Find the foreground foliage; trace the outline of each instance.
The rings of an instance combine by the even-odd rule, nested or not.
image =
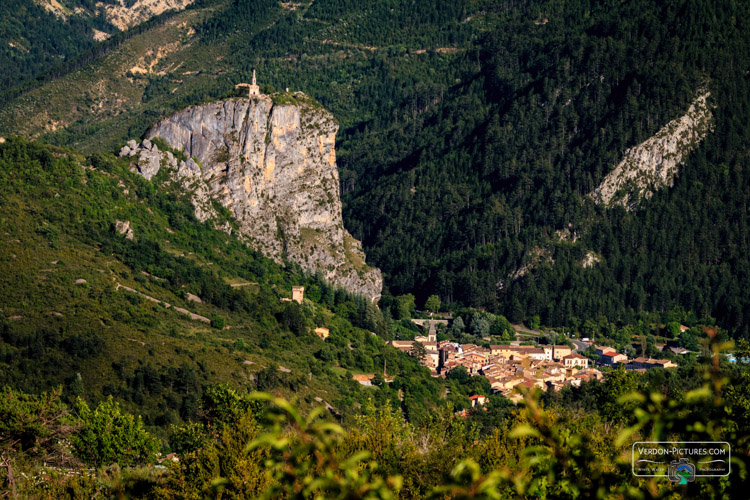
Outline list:
[[[467,498],[482,499],[529,498],[677,498],[703,496],[714,498],[740,498],[747,480],[746,462],[748,444],[743,429],[747,429],[746,404],[734,400],[732,385],[747,377],[748,368],[721,366],[719,351],[726,347],[713,338],[709,355],[694,374],[702,381],[697,388],[668,399],[658,390],[627,392],[617,399],[628,410],[622,422],[612,421],[594,412],[545,407],[537,393],[527,392],[522,404],[507,418],[496,420],[489,432],[479,435],[471,417],[468,421],[449,413],[435,414],[429,423],[415,428],[390,408],[368,405],[356,424],[347,429],[334,422],[322,407],[304,416],[288,401],[266,393],[243,394],[225,386],[213,387],[201,403],[204,418],[199,422],[173,430],[171,444],[180,448],[179,462],[168,462],[167,469],[107,467],[77,478],[53,478],[42,473],[36,483],[15,475],[15,488],[32,497],[43,491],[95,491],[113,496],[125,494],[135,498]],[[636,478],[631,475],[630,450],[633,441],[727,441],[733,445],[731,476],[724,478],[704,478],[680,487],[663,478]],[[2,434],[4,465],[2,481],[9,484],[8,456],[16,470],[30,470],[34,448],[18,448],[18,441],[9,441],[7,426]],[[50,396],[14,395],[6,390],[5,401],[34,402],[21,412],[45,414]],[[113,421],[113,432],[126,431],[131,427],[126,418],[123,430]],[[104,402],[101,411],[112,413],[112,402]]]

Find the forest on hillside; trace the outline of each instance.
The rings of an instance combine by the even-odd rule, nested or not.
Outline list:
[[[649,2],[521,1],[351,3],[323,0],[291,10],[273,2],[197,2],[217,8],[197,27],[203,48],[227,47],[227,61],[211,84],[192,87],[187,94],[164,95],[176,82],[170,76],[154,76],[142,99],[151,109],[134,117],[128,132],[140,133],[167,110],[231,94],[232,85],[257,69],[263,89],[298,88],[317,98],[340,122],[337,153],[346,228],[364,243],[369,262],[385,272],[384,308],[395,308],[393,297],[412,292],[420,305],[434,293],[448,306],[479,306],[521,322],[539,316],[544,324],[579,328],[586,320],[608,320],[621,326],[650,320],[651,315],[678,314],[686,321],[715,320],[738,336],[748,335],[747,197],[746,140],[748,46],[747,5],[733,1],[682,0],[653,6]],[[672,188],[662,190],[632,211],[595,205],[587,196],[628,150],[683,113],[701,89],[708,89],[714,118],[713,132],[688,158]],[[78,141],[102,127],[75,126],[48,136],[54,142]],[[591,267],[581,265],[591,255],[597,262]]]
[[[414,86],[416,94],[400,103],[405,120],[394,110],[343,131],[339,158],[346,223],[353,235],[363,240],[370,262],[382,268],[392,295],[413,291],[423,301],[434,292],[444,300],[500,311],[516,322],[539,314],[546,325],[578,325],[583,319],[604,317],[627,325],[648,312],[662,313],[681,308],[703,318],[713,317],[739,335],[747,335],[750,309],[748,246],[748,194],[747,143],[748,83],[747,5],[737,2],[679,1],[655,6],[648,2],[522,2],[514,9],[502,8],[503,26],[474,39],[453,66],[462,70],[454,84],[427,77]],[[682,168],[673,188],[662,190],[630,213],[621,208],[604,209],[586,198],[628,148],[644,140],[670,120],[682,114],[703,85],[710,89],[716,128]],[[371,88],[373,102],[388,102],[388,88],[399,84],[397,78],[383,78],[383,85]],[[580,263],[590,250],[599,257],[599,263],[587,269]],[[560,232],[577,235],[578,242],[562,241]]]
[[[66,0],[61,13],[56,14],[47,10],[37,2],[25,0],[6,0],[3,4],[3,11],[0,18],[0,65],[3,69],[0,79],[0,95],[12,87],[39,76],[87,51],[98,44],[93,36],[93,28],[109,33],[113,28],[103,17],[96,14],[95,0]]]
[[[713,318],[737,335],[747,336],[748,282],[745,148],[747,115],[747,5],[732,1],[684,0],[665,4],[573,1],[364,3],[323,0],[304,8],[286,10],[273,3],[233,2],[200,25],[205,45],[228,39],[231,64],[224,87],[256,68],[266,89],[297,87],[318,99],[340,122],[337,153],[346,226],[364,245],[370,262],[384,271],[386,291],[382,305],[396,310],[393,297],[412,292],[420,305],[434,293],[447,305],[483,307],[520,322],[539,315],[543,323],[578,328],[587,320],[606,320],[625,325],[649,320],[650,315],[674,314],[709,321]],[[628,150],[683,113],[701,89],[708,89],[715,122],[712,135],[688,158],[675,183],[632,211],[597,206],[587,196]],[[586,268],[580,263],[591,253],[598,264]]]

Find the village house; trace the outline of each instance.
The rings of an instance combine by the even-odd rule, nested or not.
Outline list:
[[[464,359],[470,362],[477,363],[484,363],[487,359],[485,355],[475,352],[470,352],[472,353],[465,354],[461,357]]]
[[[372,386],[372,382],[371,382],[374,377],[374,374],[353,374],[352,377],[353,379],[362,385],[367,386]]]
[[[482,406],[486,403],[487,399],[485,396],[481,395],[474,395],[469,398],[473,407],[478,406]]]
[[[545,360],[549,361],[553,361],[554,354],[554,350],[553,346],[549,346],[545,345],[540,347],[544,350],[545,358]]]
[[[519,384],[524,381],[523,377],[508,376],[497,380],[491,383],[491,387],[493,391],[498,392],[502,392],[509,391]]]
[[[578,383],[580,386],[580,381],[590,381],[595,380],[600,381],[604,379],[604,375],[598,370],[593,368],[589,368],[587,369],[575,371],[572,375],[572,379],[579,381]]]
[[[304,295],[304,286],[293,286],[292,289],[292,300],[298,303],[298,304],[302,304]]]
[[[451,361],[444,362],[441,367],[439,372],[441,376],[445,376],[453,369],[459,366],[461,366],[454,360],[449,360]]]
[[[587,368],[590,360],[586,357],[577,353],[573,353],[568,355],[563,358],[563,363],[566,368],[572,368],[576,367]]]
[[[627,363],[628,359],[626,355],[618,353],[614,351],[606,351],[599,355],[599,364],[606,366],[613,366],[620,363]]]
[[[547,361],[540,364],[549,372],[556,373],[565,371],[566,367],[565,367],[564,363],[556,361]]]
[[[541,360],[552,360],[553,350],[551,346],[542,347],[513,345],[490,345],[489,351],[491,355],[499,356],[506,359],[529,357],[532,359]]]
[[[440,361],[440,352],[436,349],[427,349],[425,358],[424,365],[428,367],[435,375],[439,367]]]
[[[658,367],[663,368],[671,368],[679,366],[671,361],[667,360],[660,360],[651,358],[637,357],[626,364],[625,367],[628,370],[638,370],[645,369],[645,370]]]
[[[501,355],[505,352],[509,352],[509,351],[512,346],[506,345],[490,345],[490,353],[493,355]]]
[[[609,346],[597,346],[595,350],[595,354],[599,356],[601,356],[605,354],[606,353],[616,353],[615,349]]]
[[[388,345],[390,345],[400,350],[408,352],[412,347],[414,341],[408,340],[409,341],[395,340],[390,340],[392,341],[388,341]]]
[[[323,327],[319,327],[314,330],[314,331],[320,338],[324,340],[328,338],[330,334],[328,328]]]
[[[553,353],[552,358],[557,361],[562,360],[565,356],[570,355],[572,351],[570,347],[565,345],[555,345],[553,348]]]
[[[444,364],[448,361],[453,359],[457,356],[458,352],[458,348],[456,345],[449,343],[443,343],[445,344],[438,343],[438,349],[440,353],[440,362]]]
[[[459,352],[464,355],[469,355],[467,354],[475,353],[480,354],[486,356],[491,354],[491,349],[489,349],[472,344],[464,344],[460,345]]]
[[[541,361],[548,359],[548,355],[544,348],[533,348],[532,349],[528,349],[523,353],[531,359]],[[549,359],[551,360],[551,351],[550,349]]]

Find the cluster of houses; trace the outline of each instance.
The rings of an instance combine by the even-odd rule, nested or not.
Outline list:
[[[437,341],[435,325],[430,322],[428,334],[408,341],[391,340],[389,344],[409,354],[420,353],[422,364],[429,368],[434,376],[444,377],[458,367],[464,367],[469,374],[484,376],[489,380],[493,393],[500,393],[512,400],[521,399],[516,387],[537,387],[543,390],[559,390],[566,385],[579,386],[584,381],[604,379],[602,373],[592,366],[589,358],[575,352],[568,345],[540,346],[510,344],[492,345],[487,348],[472,344],[461,344],[449,341]],[[631,359],[609,347],[598,347],[595,352],[598,356],[598,365],[613,367],[622,364],[625,369],[643,371],[654,367],[669,368],[678,366],[671,361],[640,357]],[[472,401],[473,404],[482,402]]]
[[[493,393],[499,393],[516,402],[521,396],[514,388],[521,387],[559,390],[566,385],[579,386],[584,381],[604,379],[599,369],[589,366],[591,359],[575,352],[567,345],[540,346],[526,345],[515,342],[510,344],[492,345],[487,348],[472,344],[461,344],[445,340],[437,342],[436,325],[449,323],[446,319],[413,320],[417,325],[428,328],[427,336],[418,336],[413,340],[392,340],[389,344],[408,354],[419,353],[423,365],[429,368],[434,376],[444,377],[458,367],[464,367],[469,374],[484,376],[489,380]],[[641,357],[631,359],[608,346],[595,348],[599,366],[615,367],[622,364],[626,370],[644,371],[653,368],[670,368],[678,366],[672,361]],[[292,299],[284,298],[280,300],[302,303],[304,295],[304,287],[295,285],[292,289]],[[355,380],[364,385],[371,385],[372,374],[355,375]],[[320,327],[314,332],[325,341],[330,335],[328,328]],[[485,396],[472,396],[472,406],[484,404]]]
[[[487,348],[472,344],[460,344],[448,341],[436,341],[432,328],[428,336],[418,337],[411,341],[390,341],[389,344],[407,353],[413,353],[417,342],[424,348],[424,357],[422,363],[430,369],[434,376],[445,376],[458,367],[464,367],[469,374],[484,376],[489,380],[493,393],[500,393],[512,400],[520,399],[520,394],[514,390],[517,386],[524,387],[537,387],[543,390],[551,389],[558,390],[567,385],[579,386],[582,381],[601,380],[603,376],[599,370],[589,367],[590,360],[586,357],[573,352],[569,346],[491,345]]]

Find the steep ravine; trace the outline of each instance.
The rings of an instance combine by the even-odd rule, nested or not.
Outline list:
[[[138,172],[150,179],[165,165],[191,194],[199,220],[207,220],[213,212],[211,200],[216,200],[231,211],[239,223],[239,231],[249,244],[275,260],[289,259],[310,272],[320,271],[328,281],[373,300],[379,300],[383,280],[379,270],[367,266],[361,244],[343,228],[335,150],[335,137],[338,126],[333,116],[303,93],[278,95],[276,105],[269,96],[261,95],[250,98],[235,98],[188,108],[163,119],[150,128],[142,145],[132,142],[121,151],[121,155],[138,156]],[[174,149],[184,151],[189,160],[178,163],[174,156],[160,151],[149,139],[163,138]]]

